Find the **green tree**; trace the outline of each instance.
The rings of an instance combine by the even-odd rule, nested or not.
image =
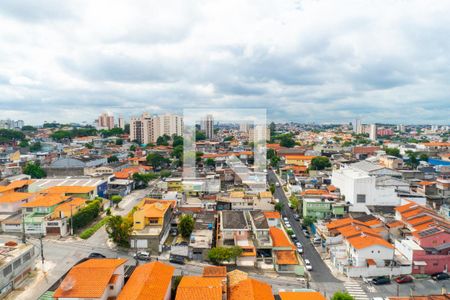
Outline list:
[[[123,145],[123,139],[116,139],[115,144],[118,145]]]
[[[119,216],[111,216],[108,220],[105,227],[109,237],[115,243],[120,246],[127,247],[129,246],[129,239],[133,229],[133,224],[130,218],[126,218]]]
[[[206,162],[206,165],[210,166],[214,166],[215,164],[215,160],[212,158],[207,158],[205,164]]]
[[[400,150],[397,148],[386,148],[385,151],[387,155],[395,156],[397,157],[401,157]]]
[[[85,146],[87,149],[93,149],[94,147],[95,146],[91,143],[86,143]]]
[[[290,136],[292,135],[287,134],[282,136],[280,142],[280,146],[284,147],[291,148],[295,146],[295,140]]]
[[[157,153],[151,153],[147,155],[146,159],[148,164],[152,166],[154,168],[152,169],[157,169],[161,168],[167,164],[167,159],[164,158],[164,157]]]
[[[163,178],[170,177],[171,175],[171,171],[169,170],[161,170],[159,173],[160,177]]]
[[[29,125],[26,125],[22,127],[21,130],[27,132],[33,132],[37,131],[37,128],[34,127]]]
[[[234,260],[235,261],[242,253],[243,249],[237,246],[233,246],[235,247],[215,247],[211,249],[208,253],[208,257],[211,262],[215,264],[220,264],[226,261],[229,262]]]
[[[74,214],[72,219],[73,221],[73,227],[75,230],[83,227],[87,225],[95,219],[97,218],[100,212],[101,206],[100,200],[95,200],[90,203],[78,211],[78,212]]]
[[[31,176],[31,178],[35,178],[37,179],[42,178],[46,176],[46,172],[43,170],[38,162],[28,162],[25,166],[23,170],[23,173]]]
[[[197,130],[196,133],[196,141],[201,141],[206,139],[206,136],[204,132],[202,131]]]
[[[317,221],[317,218],[314,216],[305,216],[302,223],[303,223],[304,226],[310,226]]]
[[[275,184],[271,183],[270,186],[270,188],[269,189],[272,194],[274,194],[276,189]]]
[[[346,292],[338,291],[339,292],[335,292],[332,297],[331,300],[354,300],[354,297],[350,295],[350,294]]]
[[[111,201],[113,202],[116,207],[117,207],[120,202],[122,201],[122,197],[119,195],[115,195],[111,197]]]
[[[277,202],[279,203],[276,203],[274,207],[276,211],[281,212],[284,206],[282,202]]]
[[[23,140],[19,143],[19,147],[24,148],[29,146],[29,144],[27,140]]]
[[[132,144],[129,148],[130,151],[136,151],[136,145]]]
[[[423,153],[419,155],[419,161],[423,161],[427,162],[429,158],[429,156],[427,154]]]
[[[294,195],[291,195],[289,199],[289,201],[292,207],[296,210],[298,210],[299,206],[299,202],[298,198]]]
[[[267,151],[266,158],[269,160],[273,159],[272,158],[277,156],[276,153],[277,152],[273,149],[268,149]]]
[[[172,145],[174,148],[178,146],[183,146],[183,138],[182,136],[174,135],[172,139]]]
[[[37,152],[41,150],[42,148],[42,146],[40,142],[37,142],[30,145],[30,151],[33,152]]]
[[[20,141],[25,139],[25,135],[21,132],[16,130],[4,129],[0,129],[0,144],[3,143],[8,143]]]
[[[118,162],[119,160],[117,156],[113,155],[109,157],[108,156],[107,161],[109,163]]]
[[[159,136],[157,139],[156,145],[157,144],[159,146],[168,146],[169,144],[170,139],[171,139],[169,135],[164,134],[163,136]]]
[[[407,151],[406,153],[408,157],[408,161],[407,159],[406,164],[410,166],[414,169],[418,166],[419,162],[418,155],[416,152],[411,151]]]
[[[63,130],[58,130],[56,131],[50,135],[51,138],[56,141],[68,140],[72,139],[73,135],[71,131]]]
[[[174,147],[172,152],[171,155],[172,157],[176,157],[178,159],[182,159],[183,155],[183,145],[178,145]]]
[[[190,237],[191,234],[194,228],[194,220],[192,216],[190,215],[185,214],[180,217],[180,221],[178,225],[178,229],[183,237],[186,238]]]
[[[234,136],[228,136],[223,139],[224,142],[231,141],[234,139]]]
[[[148,173],[144,174],[140,173],[134,173],[133,176],[132,175],[134,181],[137,188],[144,188],[148,186],[148,182],[151,180],[155,179],[159,176],[157,174],[153,173]]]
[[[319,156],[317,157],[316,157],[311,160],[311,164],[309,168],[311,170],[323,170],[323,169],[331,167],[331,164],[328,158],[328,157],[323,156]]]

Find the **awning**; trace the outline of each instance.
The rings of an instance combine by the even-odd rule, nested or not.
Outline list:
[[[412,263],[416,266],[427,266],[427,263],[424,261],[415,261]]]

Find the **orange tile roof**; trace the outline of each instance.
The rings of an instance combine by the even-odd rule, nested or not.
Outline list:
[[[382,224],[381,220],[377,219],[374,219],[370,220],[363,222],[365,225],[370,226]]]
[[[91,192],[96,188],[92,186],[53,186],[43,191],[43,192],[50,193],[72,194],[82,194]]]
[[[40,194],[35,197],[36,198],[30,199],[30,202],[23,204],[22,203],[22,207],[50,207],[66,201],[70,197],[57,194]]]
[[[289,292],[281,291],[280,290],[279,295],[281,299],[282,300],[326,300],[326,299],[320,292],[308,291],[303,291],[293,292],[295,291]]]
[[[367,265],[376,265],[376,262],[372,259],[366,259]]]
[[[402,221],[398,220],[396,221],[394,221],[390,223],[389,223],[385,225],[390,228],[401,227],[405,225]]]
[[[274,250],[276,257],[277,261],[276,259],[277,264],[290,265],[294,265],[298,264],[298,261],[296,256],[296,252],[292,250],[276,250],[275,252]]]
[[[343,237],[348,238],[356,236],[360,236],[362,234],[367,234],[376,237],[381,237],[377,232],[372,229],[371,228],[359,225],[355,226],[356,225],[349,225],[351,226],[342,227],[336,230],[341,233]]]
[[[222,300],[222,279],[218,278],[191,276],[183,276],[178,286],[175,300]]]
[[[230,287],[248,278],[248,273],[236,269],[227,273],[228,281]]]
[[[284,155],[286,160],[311,160],[318,156],[308,156],[304,155],[286,154]]]
[[[423,181],[416,183],[419,185],[427,186],[435,184],[437,182],[427,181]]]
[[[270,285],[264,282],[259,281],[254,279],[247,279],[242,281],[231,287],[228,299],[231,300],[274,300],[274,297],[272,293],[272,289]]]
[[[413,230],[419,231],[423,231],[421,230],[427,229],[435,224],[435,222],[431,221],[429,222],[428,222],[412,227],[415,229]]]
[[[282,229],[273,226],[269,228],[269,232],[273,242],[273,246],[276,247],[291,247],[292,249],[296,249],[292,243],[288,238]]]
[[[305,195],[322,195],[330,193],[326,190],[314,189],[309,189],[304,191],[300,194]]]
[[[413,202],[410,202],[401,206],[395,207],[395,210],[399,212],[400,213],[402,213],[409,210],[414,207],[418,205],[417,204]]]
[[[227,273],[226,267],[224,266],[207,266],[203,268],[203,277],[226,277]]]
[[[282,148],[280,144],[266,144],[266,148],[268,149],[279,150]]]
[[[423,211],[419,208],[414,209],[409,211],[407,211],[401,214],[403,218],[408,219],[410,217],[415,216],[421,213]]]
[[[138,266],[133,272],[131,276],[118,296],[117,300],[145,300],[147,299],[164,300],[168,289],[170,287],[173,274],[175,270],[173,266],[159,262],[151,262]]]
[[[0,195],[0,203],[12,203],[22,201],[30,197],[33,194],[28,193],[16,192],[9,192],[11,193],[7,193]]]
[[[145,217],[150,218],[162,218],[171,205],[170,201],[166,203],[160,202],[156,202],[154,203],[149,204],[145,204],[140,208],[143,212]]]
[[[17,180],[19,181],[14,181],[5,186],[0,186],[0,193],[1,193],[14,190],[20,188],[21,188],[34,182],[34,180]]]
[[[53,295],[54,298],[100,298],[103,294],[109,283],[113,274],[117,268],[125,263],[127,259],[90,259],[73,267],[72,268]]]
[[[423,143],[424,146],[437,147],[450,147],[450,142],[429,142],[427,143]]]
[[[72,212],[73,215],[74,214],[78,211],[77,207],[81,207],[85,205],[86,201],[86,199],[80,198],[74,198],[69,201],[63,203],[59,205],[55,208],[54,213],[63,212],[66,217],[70,216]]]
[[[392,249],[394,248],[393,245],[381,238],[373,237],[374,236],[360,235],[362,236],[353,237],[346,240],[355,248],[358,249],[363,249],[374,245],[378,245],[386,247]]]
[[[429,222],[433,220],[433,217],[426,215],[425,216],[419,217],[412,219],[408,220],[408,223],[413,226],[415,226],[423,224]]]
[[[350,225],[351,224],[357,224],[364,225],[364,223],[360,221],[350,218],[345,218],[341,219],[337,219],[327,224],[328,231],[329,230],[331,230],[346,226]]]
[[[265,215],[266,218],[280,219],[281,218],[281,214],[277,211],[266,211],[262,213]]]

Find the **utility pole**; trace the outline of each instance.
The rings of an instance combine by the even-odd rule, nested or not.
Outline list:
[[[73,214],[72,210],[73,204],[70,204],[71,219],[70,222],[70,233],[72,237],[74,233],[73,228]]]
[[[43,235],[42,234],[39,238],[40,242],[40,251],[41,255],[42,265],[44,265],[44,260],[45,262],[43,248],[43,243],[42,239]]]
[[[25,217],[22,211],[22,241],[25,245],[26,243],[25,227]]]

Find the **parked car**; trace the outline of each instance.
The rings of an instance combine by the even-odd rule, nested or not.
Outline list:
[[[400,276],[396,278],[395,279],[395,280],[398,284],[409,283],[413,281],[413,277],[409,275],[402,275],[404,276]]]
[[[448,274],[444,272],[438,272],[440,273],[436,273],[431,275],[432,279],[437,281],[449,279],[450,278],[449,274]]]
[[[278,182],[277,181],[275,185],[277,186],[275,187],[280,187],[280,183]]]
[[[390,279],[388,277],[380,276],[382,277],[377,277],[372,279],[372,283],[376,285],[379,285],[390,284]]]
[[[139,252],[138,252],[134,255],[134,259],[135,258],[139,260],[146,261],[151,261],[151,257],[149,252],[141,251]]]
[[[88,257],[89,258],[106,258],[106,256],[102,254],[94,252],[92,253],[90,253]]]
[[[300,216],[298,214],[294,214],[293,217],[296,221],[300,221]]]
[[[304,231],[304,233],[305,237],[309,239],[310,237],[310,235],[308,231]]]
[[[296,243],[297,251],[299,254],[303,254],[303,246],[298,242]]]
[[[174,255],[171,255],[169,261],[172,263],[184,265],[185,263],[185,259],[183,257]]]
[[[291,239],[296,240],[297,240],[297,238],[295,234],[296,233],[294,233],[290,235]]]
[[[290,229],[291,227],[290,223],[285,223],[286,228]]]
[[[312,266],[309,260],[307,259],[304,260],[306,270],[310,271],[312,270]]]
[[[285,223],[290,221],[289,220],[287,217],[283,217],[283,220]]]
[[[319,237],[314,237],[313,242],[315,245],[321,244],[322,239]]]

